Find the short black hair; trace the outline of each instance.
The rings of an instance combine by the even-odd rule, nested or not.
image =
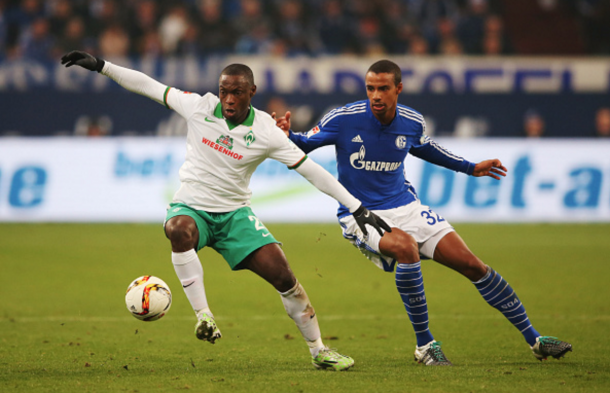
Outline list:
[[[396,86],[401,83],[402,77],[402,73],[400,67],[395,63],[389,60],[380,60],[370,66],[367,72],[371,72],[376,74],[385,73],[389,73],[394,75],[394,82]]]
[[[236,64],[238,63],[229,65],[222,70],[221,75],[244,76],[247,82],[252,86],[254,86],[254,79],[252,70],[247,66],[243,64]]]

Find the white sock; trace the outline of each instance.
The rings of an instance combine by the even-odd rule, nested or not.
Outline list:
[[[177,275],[183,287],[185,293],[190,303],[196,314],[204,313],[213,316],[209,308],[203,282],[203,268],[195,250],[192,249],[188,251],[179,253],[172,252],[172,262]]]
[[[293,288],[286,292],[280,294],[285,309],[291,319],[293,319],[309,347],[311,355],[315,358],[320,350],[324,348],[318,323],[317,317],[313,308],[304,289],[298,281]]]

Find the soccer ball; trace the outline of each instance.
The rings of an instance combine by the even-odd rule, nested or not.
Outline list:
[[[135,318],[145,321],[154,321],[159,319],[165,315],[170,308],[172,301],[172,296],[169,287],[164,281],[157,277],[153,276],[141,276],[130,283],[127,289],[125,299],[127,308]]]

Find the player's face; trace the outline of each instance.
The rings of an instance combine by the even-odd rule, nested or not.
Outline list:
[[[242,123],[246,118],[249,112],[251,100],[256,91],[256,86],[250,85],[246,78],[241,75],[221,75],[219,82],[219,98],[221,103],[222,113],[225,118],[233,123],[238,124]]]
[[[375,117],[383,124],[388,124],[394,119],[399,95],[402,90],[402,83],[394,85],[394,75],[390,73],[378,73],[368,72],[365,78],[365,82],[368,98],[370,102],[371,109]]]

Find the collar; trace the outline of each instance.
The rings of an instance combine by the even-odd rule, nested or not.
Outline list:
[[[384,131],[391,127],[394,123],[399,115],[398,110],[398,104],[396,107],[395,111],[395,115],[391,122],[388,124],[382,124],[376,117],[372,112],[370,100],[366,100],[366,109],[367,113],[378,126],[381,127],[382,131]]]
[[[245,120],[240,124],[236,124],[226,119],[225,120],[230,131],[231,130],[240,125],[251,127],[253,124],[255,114],[252,105],[250,105],[249,113]],[[218,103],[214,111],[214,116],[219,119],[224,119],[222,112],[221,103]]]

